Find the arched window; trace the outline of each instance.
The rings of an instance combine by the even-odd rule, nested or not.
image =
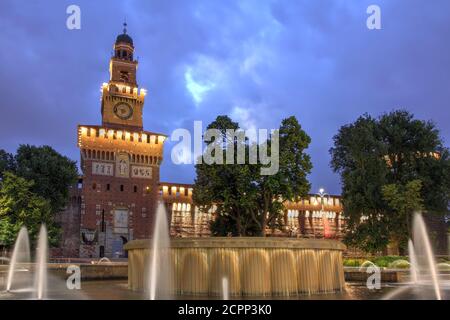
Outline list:
[[[98,185],[94,182],[92,186],[92,189],[95,190],[96,190],[97,186]]]
[[[120,191],[123,192],[124,190],[124,185],[120,185]]]
[[[136,184],[133,188],[134,193],[137,193],[137,187]]]

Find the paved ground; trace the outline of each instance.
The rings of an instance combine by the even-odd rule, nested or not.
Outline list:
[[[121,280],[109,281],[82,281],[80,290],[68,290],[64,282],[58,279],[49,279],[49,289],[47,295],[47,299],[72,300],[70,299],[109,300],[139,300],[146,299],[146,295],[141,292],[135,292],[128,290],[126,281]],[[291,297],[246,297],[249,299],[297,299],[302,300],[317,299],[326,300],[335,299],[339,300],[358,299],[380,299],[387,294],[391,292],[397,287],[386,286],[379,290],[372,291],[363,286],[354,284],[347,284],[345,292],[333,294],[306,295]],[[0,292],[0,299],[33,299],[33,294],[30,289],[17,289],[10,292]],[[173,299],[219,299],[219,297],[189,296],[177,296]]]

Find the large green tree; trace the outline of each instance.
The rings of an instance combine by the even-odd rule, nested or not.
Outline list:
[[[31,241],[35,243],[41,223],[47,226],[50,244],[56,244],[59,232],[54,223],[50,202],[46,199],[32,192],[34,182],[21,178],[10,172],[5,172],[2,180],[0,183],[0,243],[7,246],[12,246],[19,231],[22,226],[27,226]]]
[[[77,167],[75,162],[57,152],[49,146],[43,146],[39,147],[27,145],[21,145],[18,149],[15,157],[16,167],[16,174],[26,179],[34,181],[32,191],[50,201],[52,213],[56,213],[62,210],[67,203],[69,192],[69,186],[76,182],[78,175]]]
[[[341,175],[344,212],[348,219],[345,240],[348,244],[372,252],[383,250],[392,239],[402,239],[409,234],[407,219],[415,209],[424,208],[428,213],[443,214],[447,211],[449,195],[450,165],[448,149],[444,147],[438,131],[433,123],[414,119],[413,115],[404,110],[400,110],[385,114],[376,119],[366,115],[359,117],[354,123],[341,127],[334,139],[334,146],[330,151],[332,156],[331,167]],[[417,197],[414,202],[407,207],[400,208],[397,200],[413,192]]]
[[[265,151],[270,155],[275,154],[270,139],[263,141],[258,145],[245,139],[236,139],[228,133],[227,129],[239,130],[239,125],[226,116],[220,116],[206,128],[220,130],[221,138],[209,144],[228,142],[227,147],[236,150],[245,150],[245,157],[238,161],[238,153],[234,151],[234,164],[208,164],[204,162],[196,165],[197,178],[195,182],[193,198],[195,203],[205,210],[215,204],[217,216],[212,225],[212,234],[217,235],[254,236],[264,236],[267,227],[275,228],[282,226],[282,220],[285,201],[298,199],[308,193],[310,185],[306,177],[312,167],[310,159],[305,150],[310,142],[310,138],[302,129],[295,117],[285,119],[276,133],[279,137],[278,169],[272,174],[262,174],[261,169],[268,166],[260,161],[255,162],[250,161],[250,150]],[[223,147],[219,149],[225,159],[227,148]]]
[[[47,224],[51,244],[57,244],[58,228],[54,223],[55,217],[64,207],[68,200],[69,185],[75,184],[78,174],[75,162],[60,154],[48,146],[39,147],[26,145],[20,145],[15,156],[0,149],[0,190],[3,196],[0,219],[1,237],[0,241],[5,244],[9,244],[14,241],[18,231],[22,225],[26,225],[33,238],[42,221]]]

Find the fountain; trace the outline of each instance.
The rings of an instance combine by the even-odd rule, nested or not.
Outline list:
[[[223,300],[229,300],[229,294],[228,281],[227,277],[223,277],[222,280],[222,288],[223,292],[222,296]]]
[[[37,259],[35,269],[35,288],[36,298],[39,300],[45,299],[47,291],[47,249],[48,245],[47,240],[47,231],[45,225],[41,225],[36,253]]]
[[[346,247],[338,241],[325,239],[297,239],[256,237],[222,238],[218,237],[206,238],[177,238],[170,241],[164,205],[159,204],[155,220],[153,240],[131,240],[124,247],[128,252],[128,287],[132,290],[148,291],[150,299],[160,299],[175,295],[203,295],[228,297],[232,295],[237,296],[291,296],[301,294],[329,293],[343,290],[345,284],[343,271],[342,252]]]
[[[171,264],[169,231],[166,212],[163,203],[159,203],[158,205],[154,227],[153,236],[151,243],[152,248],[150,256],[149,266],[148,287],[149,296],[151,300],[169,298],[170,278],[171,274],[170,269]]]
[[[425,224],[422,215],[419,213],[414,213],[413,226],[412,230],[413,238],[409,240],[408,245],[410,265],[410,276],[411,280],[409,284],[401,287],[384,297],[386,299],[402,299],[403,295],[409,293],[414,298],[420,298],[441,300],[444,288],[444,284],[439,278],[438,270]]]
[[[9,267],[7,279],[6,292],[11,290],[17,266],[24,265],[28,265],[30,262],[30,250],[28,234],[26,227],[22,227],[20,230],[16,240],[10,262]]]
[[[418,279],[417,260],[415,254],[414,245],[411,239],[408,242],[408,250],[410,261],[410,274],[411,280],[413,284],[417,284],[418,283]]]
[[[438,277],[436,264],[427,232],[426,227],[421,214],[416,213],[414,217],[413,226],[413,240],[414,244],[413,249],[413,256],[416,261],[414,267],[417,272],[418,281],[419,283],[427,281],[427,278],[431,277],[432,286],[434,290],[437,300],[442,300],[440,285]]]

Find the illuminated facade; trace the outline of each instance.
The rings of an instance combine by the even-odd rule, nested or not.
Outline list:
[[[291,202],[287,202],[285,206],[284,222],[284,226],[283,230],[275,230],[267,229],[266,234],[274,236],[313,238],[329,238],[340,239],[343,234],[343,230],[345,223],[342,213],[342,205],[338,196],[327,196],[323,198],[317,195],[312,195],[307,198],[295,203]],[[210,236],[209,225],[214,218],[214,206],[207,212],[202,212],[198,207],[193,205],[192,198],[192,185],[168,183],[160,182],[159,195],[163,200],[170,215],[170,233],[171,237],[206,237]]]

